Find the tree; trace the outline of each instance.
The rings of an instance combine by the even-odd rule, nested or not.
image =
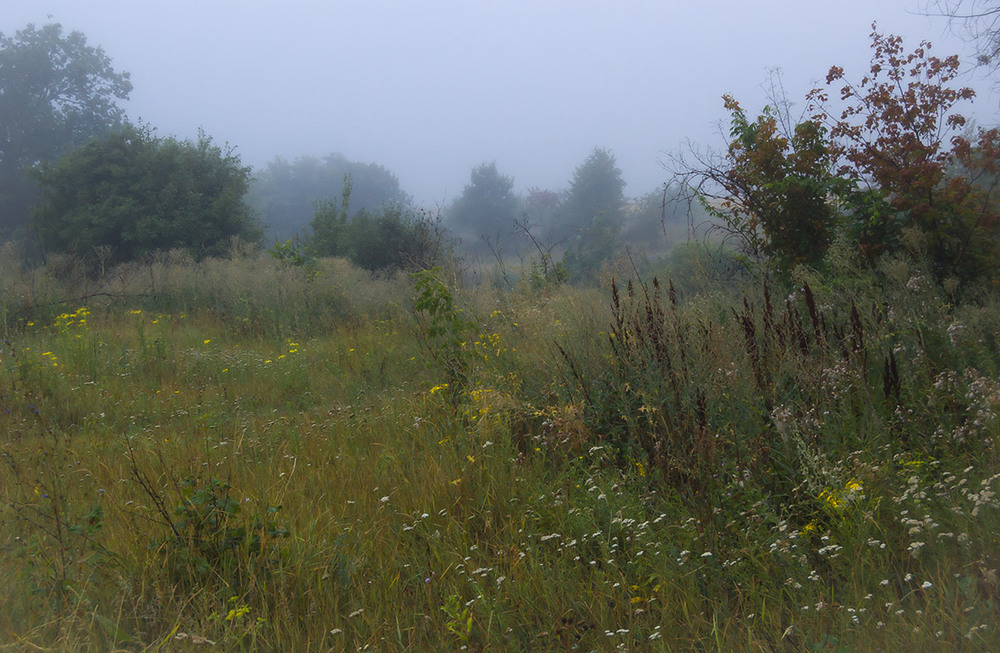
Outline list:
[[[960,60],[954,55],[943,59],[930,55],[930,43],[923,42],[909,54],[904,52],[901,37],[880,35],[873,24],[872,40],[873,56],[869,73],[857,83],[847,82],[842,68],[834,66],[827,75],[827,85],[842,84],[837,95],[848,104],[838,113],[832,106],[826,89],[815,89],[808,95],[815,120],[827,123],[833,143],[831,155],[838,164],[836,175],[850,182],[842,196],[850,235],[870,259],[883,252],[899,249],[904,230],[916,231],[924,241],[936,277],[968,281],[985,274],[995,274],[1000,266],[1000,208],[996,194],[996,179],[1000,171],[999,132],[995,129],[965,132],[966,118],[954,110],[958,102],[971,100],[975,94],[971,88],[952,88],[951,83],[959,73]]]
[[[675,158],[677,169],[675,174],[685,188],[692,188],[704,210],[717,221],[710,229],[723,232],[729,244],[735,243],[736,256],[744,265],[763,263],[785,277],[796,264],[816,265],[821,262],[835,233],[836,223],[835,207],[830,201],[843,183],[832,172],[831,148],[827,127],[815,120],[795,121],[789,111],[790,103],[779,89],[773,89],[771,101],[755,119],[750,120],[738,101],[729,95],[723,96],[724,105],[730,114],[729,142],[724,153],[703,154],[693,151],[696,161],[692,165],[680,157]]]
[[[602,148],[595,148],[585,161],[575,169],[570,188],[561,207],[558,221],[548,233],[549,240],[568,242],[564,256],[565,268],[571,277],[584,278],[593,276],[603,262],[611,258],[618,247],[624,203],[624,180],[611,152]]]
[[[260,230],[244,200],[251,171],[232,150],[219,148],[204,133],[194,142],[156,137],[150,128],[128,124],[63,156],[53,164],[41,164],[32,171],[44,191],[44,202],[34,216],[41,241],[47,249],[88,257],[97,248],[110,248],[110,262],[130,261],[150,251],[184,248],[198,256],[220,254],[234,235],[254,242],[261,238]]]
[[[325,201],[339,194],[345,175],[350,176],[352,188],[352,209],[355,214],[363,210],[373,212],[385,205],[410,204],[410,196],[400,189],[398,178],[381,165],[351,161],[336,152],[321,159],[313,157],[301,157],[292,162],[277,158],[256,174],[250,188],[248,202],[258,214],[269,235],[279,239],[292,237],[308,226],[314,215],[314,204],[318,201]]]
[[[601,216],[615,223],[619,222],[624,202],[623,192],[625,185],[621,171],[617,166],[614,155],[608,150],[596,147],[583,163],[575,169],[571,184],[560,210],[559,220],[550,234],[551,239],[562,240],[580,232],[590,226],[595,217]]]
[[[997,194],[1000,177],[1000,130],[967,130],[965,118],[954,110],[957,103],[973,98],[973,89],[951,87],[959,68],[959,57],[934,58],[926,41],[907,54],[899,37],[880,35],[873,25],[872,40],[873,54],[869,73],[856,83],[845,81],[844,69],[834,66],[827,75],[827,85],[838,85],[837,95],[844,104],[835,109],[828,90],[819,87],[808,94],[810,118],[797,124],[789,135],[781,129],[793,123],[770,109],[751,122],[732,97],[725,97],[731,116],[731,141],[724,156],[699,156],[695,167],[678,158],[679,176],[700,195],[706,208],[737,238],[744,254],[757,255],[784,270],[797,263],[818,263],[832,236],[854,245],[861,259],[871,263],[884,253],[900,252],[906,243],[909,251],[925,254],[936,278],[966,282],[1000,273],[1000,205]]]
[[[977,64],[995,69],[1000,65],[1000,4],[995,0],[934,0],[930,14],[947,17],[950,21],[953,27],[957,27],[962,36],[976,45]]]
[[[759,227],[763,238],[755,245],[784,273],[797,264],[817,264],[826,253],[833,231],[833,210],[827,198],[837,185],[830,171],[830,156],[826,130],[820,122],[808,120],[797,124],[791,136],[779,134],[776,113],[768,107],[754,122],[749,122],[737,101],[730,96],[725,96],[725,105],[731,114],[731,140],[727,153],[728,167],[719,180],[726,193],[719,207],[728,223],[742,225],[754,235]]]
[[[514,178],[499,173],[495,162],[482,164],[472,169],[469,182],[448,212],[449,223],[463,236],[487,236],[502,230],[509,233],[517,213],[518,201],[513,191]]]
[[[561,206],[561,199],[559,193],[551,190],[531,187],[523,201],[523,216],[530,224],[543,226],[551,224],[557,219]]]
[[[117,73],[102,49],[89,46],[84,35],[75,31],[65,35],[60,24],[50,24],[38,29],[31,24],[11,37],[0,34],[0,183],[0,238],[10,237],[28,224],[28,208],[37,198],[37,188],[26,172],[29,167],[42,161],[51,161],[60,155],[120,125],[124,116],[116,101],[127,99],[132,89],[128,73]]]

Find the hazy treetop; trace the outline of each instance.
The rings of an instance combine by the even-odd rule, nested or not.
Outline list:
[[[971,50],[948,34],[946,21],[921,16],[924,0],[842,0],[838,2],[707,0],[696,2],[565,0],[481,3],[456,0],[333,2],[322,0],[178,0],[168,3],[137,3],[131,0],[33,0],[5,5],[0,30],[8,35],[30,23],[61,22],[66,30],[80,30],[111,57],[116,68],[131,72],[134,88],[127,111],[167,133],[188,139],[201,127],[218,140],[236,145],[247,163],[259,167],[279,154],[289,158],[342,152],[351,159],[385,164],[419,203],[445,203],[460,194],[472,167],[490,160],[516,179],[517,188],[567,188],[573,171],[597,145],[614,153],[632,195],[644,194],[666,178],[657,160],[687,139],[718,145],[714,126],[724,116],[721,95],[731,92],[752,112],[766,102],[761,86],[771,68],[782,67],[788,95],[799,102],[834,63],[859,76],[867,70],[871,24],[876,19],[882,32],[902,34],[911,45],[928,38],[942,54]],[[987,97],[977,102],[980,122],[994,123],[996,100]]]

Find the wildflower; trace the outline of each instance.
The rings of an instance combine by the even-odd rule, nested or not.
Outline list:
[[[230,621],[239,619],[245,615],[250,612],[251,608],[246,605],[242,605],[237,607],[230,610],[224,620]]]

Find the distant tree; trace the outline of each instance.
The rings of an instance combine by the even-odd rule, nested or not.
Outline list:
[[[335,199],[317,202],[311,226],[313,232],[308,241],[309,251],[316,256],[343,257],[368,270],[410,269],[428,268],[441,262],[448,249],[445,237],[429,217],[418,214],[403,204],[385,204],[377,210],[352,212],[353,185],[350,177],[345,175],[341,196]]]
[[[194,142],[182,142],[172,138],[158,138],[146,127],[128,124],[61,157],[53,164],[40,164],[31,173],[43,189],[44,201],[34,217],[44,248],[88,257],[97,248],[110,248],[110,262],[128,261],[150,251],[185,248],[197,256],[220,254],[234,236],[258,242],[262,233],[244,201],[250,171],[230,149],[223,150],[203,134]]]
[[[588,225],[581,229],[570,241],[570,245],[565,251],[562,263],[570,278],[576,280],[594,280],[604,263],[612,259],[621,246],[621,222],[605,213],[601,213],[594,216]]]
[[[583,163],[576,168],[568,191],[559,211],[559,218],[550,233],[550,237],[556,240],[562,240],[579,234],[581,230],[588,228],[596,217],[606,218],[613,223],[619,222],[624,204],[624,182],[621,171],[617,166],[614,155],[608,150],[596,147]]]
[[[314,203],[326,200],[339,196],[345,175],[351,177],[352,191],[351,203],[354,214],[363,210],[373,212],[385,205],[405,205],[410,203],[410,196],[401,190],[398,179],[382,165],[354,162],[339,154],[332,154],[321,159],[313,157],[301,157],[292,162],[277,157],[254,175],[247,201],[260,217],[269,235],[277,239],[291,238],[309,225],[314,216]]]
[[[602,263],[612,257],[620,244],[619,240],[625,202],[623,191],[625,184],[612,152],[602,148],[595,148],[585,161],[576,169],[569,189],[559,211],[559,219],[548,232],[548,238],[558,242],[565,241],[564,265],[571,278],[585,278],[594,276]]]
[[[27,173],[28,167],[43,161],[52,161],[60,155],[120,125],[124,116],[116,101],[127,99],[132,88],[128,73],[117,73],[102,48],[88,46],[84,34],[75,31],[65,35],[60,24],[51,24],[38,28],[30,24],[12,37],[0,34],[0,177],[0,239],[12,237],[28,225],[29,206],[38,199],[38,188]]]
[[[518,200],[513,191],[514,182],[512,177],[501,174],[498,170],[495,162],[481,164],[471,170],[470,181],[448,211],[448,221],[459,234],[468,237],[488,236],[498,232],[510,233],[512,227],[512,223],[517,215]]]
[[[532,186],[528,191],[522,203],[522,217],[526,218],[530,224],[545,227],[556,222],[561,206],[561,197],[557,192]]]

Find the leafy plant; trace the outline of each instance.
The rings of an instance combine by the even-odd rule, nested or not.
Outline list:
[[[316,260],[297,238],[291,238],[284,241],[276,241],[268,251],[269,255],[286,267],[294,267],[305,268],[308,279],[314,278],[318,273]]]
[[[0,112],[4,117],[5,131],[0,143],[0,176],[4,181],[4,190],[0,198],[0,240],[25,234],[17,232],[29,227],[29,207],[37,202],[38,190],[27,174],[29,167],[40,161],[50,161],[121,124],[125,114],[117,102],[128,98],[132,88],[128,73],[115,71],[110,59],[101,48],[89,45],[84,34],[77,31],[65,33],[61,25],[55,23],[37,27],[30,25],[11,36],[0,35]]]
[[[473,627],[473,616],[468,606],[463,606],[460,598],[457,594],[453,594],[446,597],[445,602],[441,609],[449,619],[445,624],[446,629],[456,636],[463,644],[467,643],[471,635]]]
[[[273,556],[278,553],[277,540],[288,537],[291,531],[277,524],[273,517],[281,510],[281,505],[267,507],[264,514],[248,518],[242,515],[244,507],[230,495],[232,488],[229,483],[215,478],[202,479],[191,475],[173,485],[179,501],[172,511],[168,508],[166,496],[154,486],[150,478],[139,468],[132,445],[128,441],[127,446],[133,477],[151,502],[153,511],[170,531],[170,536],[151,538],[148,548],[165,557],[167,571],[175,581],[185,583],[202,582],[216,573],[232,584],[245,580],[251,563],[263,568],[276,561]]]
[[[469,374],[474,354],[470,346],[475,337],[476,323],[466,318],[463,310],[456,307],[453,293],[441,278],[442,268],[433,268],[414,273],[416,296],[413,306],[418,315],[427,315],[421,323],[421,332],[423,340],[432,360],[443,374],[447,391],[453,402],[465,392],[469,381]]]

